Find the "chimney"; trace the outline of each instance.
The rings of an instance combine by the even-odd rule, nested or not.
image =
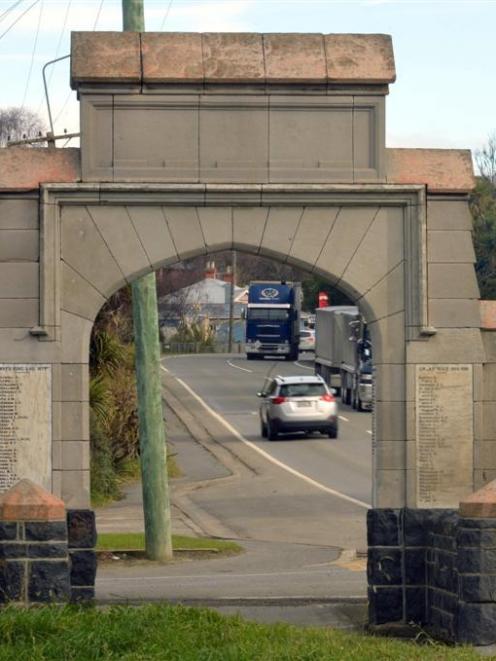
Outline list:
[[[205,272],[205,276],[204,274],[205,279],[214,279],[217,277],[217,273],[215,263],[214,261],[208,261],[206,265]]]

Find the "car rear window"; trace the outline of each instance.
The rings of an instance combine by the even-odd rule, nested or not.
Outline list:
[[[312,337],[312,333],[310,331],[306,331],[302,330],[304,331],[300,331],[300,337],[309,338],[307,337]]]
[[[312,396],[318,396],[326,394],[326,389],[324,384],[318,383],[300,383],[296,384],[286,384],[281,386],[280,391],[281,396],[289,397]]]

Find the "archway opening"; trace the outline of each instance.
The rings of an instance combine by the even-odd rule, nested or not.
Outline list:
[[[176,535],[234,540],[256,558],[265,553],[265,569],[274,574],[284,547],[289,571],[302,570],[296,549],[306,549],[319,563],[338,562],[343,550],[361,552],[366,549],[365,512],[372,502],[372,412],[351,397],[351,381],[336,384],[336,375],[326,370],[325,334],[329,316],[337,316],[342,327],[341,340],[356,354],[358,372],[338,370],[339,378],[371,376],[371,344],[362,313],[351,298],[319,274],[270,258],[237,251],[237,270],[233,277],[232,251],[217,251],[170,264],[156,273],[161,330],[163,390],[173,508],[173,530]],[[129,434],[107,439],[106,456],[121,473],[117,487],[124,499],[96,508],[99,533],[142,532],[141,490],[136,462],[139,458],[132,370],[132,329],[129,286],[113,295],[97,317],[91,340],[91,383],[99,385],[97,352],[102,349],[112,360],[112,336],[121,344],[119,364],[109,379],[115,412],[119,397],[124,396],[114,429],[127,420]],[[301,347],[298,355],[289,360],[277,355],[260,356],[258,360],[247,360],[246,338],[249,285],[253,281],[269,283],[301,283],[303,293],[298,312]],[[328,428],[286,429],[272,440],[264,436],[261,415],[264,399],[256,397],[278,379],[282,383],[289,377],[314,377],[320,373],[335,402],[339,431],[329,439]],[[102,479],[97,456],[102,438],[98,435],[92,438],[92,475]],[[303,340],[303,331],[320,334],[320,353],[308,349]],[[178,579],[180,597],[186,597],[188,569]],[[356,580],[363,579],[364,559],[356,561]],[[327,294],[330,305],[318,309],[319,292]],[[231,352],[227,343],[231,314],[233,323]],[[361,346],[367,339],[368,367],[363,369],[367,357]],[[265,587],[259,585],[257,596],[266,595]],[[108,569],[102,568],[103,591]],[[108,346],[99,346],[101,333]],[[295,406],[312,398],[302,396]],[[122,482],[122,473],[132,478]],[[219,586],[218,597],[226,596]]]

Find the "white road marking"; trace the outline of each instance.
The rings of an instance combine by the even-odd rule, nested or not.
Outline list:
[[[372,435],[372,430],[366,430],[368,434]]]
[[[314,368],[306,366],[302,364],[297,361],[294,361],[294,364],[299,367],[305,369],[312,371],[314,371]]]
[[[228,360],[225,362],[230,366],[232,367],[246,372],[253,373],[253,370],[248,369],[234,364]]]
[[[339,415],[338,418],[343,421],[345,422],[349,422],[349,419],[343,416]]]
[[[97,578],[97,584],[121,582],[152,581],[174,581],[185,580],[194,582],[199,579],[209,579],[217,582],[220,580],[229,581],[233,579],[237,579],[249,577],[255,577],[260,578],[282,576],[308,576],[309,572],[302,570],[298,571],[269,572],[238,574],[220,574],[196,575],[192,574],[186,575],[172,575],[117,577],[101,578]],[[323,573],[328,576],[331,567],[321,570],[317,570],[309,573],[313,576]]]
[[[243,437],[232,425],[213,409],[186,383],[182,379],[175,377],[178,382],[217,420],[237,438],[248,447],[257,452],[270,462],[291,474],[299,478],[322,491],[363,508],[369,509],[370,505],[362,501],[349,496],[331,488],[326,486],[282,462],[275,458],[252,442]]]

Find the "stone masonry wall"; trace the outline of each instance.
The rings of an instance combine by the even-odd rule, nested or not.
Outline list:
[[[418,510],[405,509],[377,509],[368,511],[368,540],[369,624],[376,625],[395,623],[416,624],[424,627],[437,638],[449,641],[484,645],[496,643],[496,597],[496,518],[475,518],[460,516],[456,510]]]

